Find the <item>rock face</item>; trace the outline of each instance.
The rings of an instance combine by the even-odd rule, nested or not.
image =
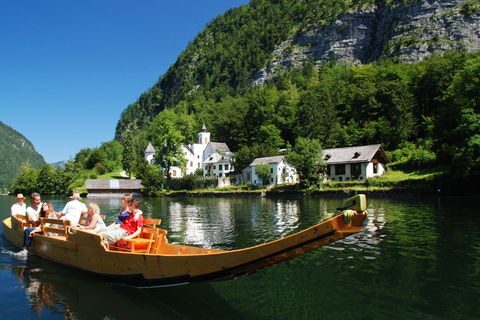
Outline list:
[[[350,63],[368,63],[383,57],[396,57],[400,60],[414,62],[422,60],[434,52],[442,53],[448,50],[462,50],[466,52],[475,52],[480,50],[480,12],[480,4],[463,0],[437,0],[435,1],[424,1],[408,6],[395,7],[383,5],[379,5],[366,10],[340,15],[338,20],[328,25],[315,27],[282,43],[272,53],[273,59],[268,67],[257,72],[252,82],[262,85],[268,80],[274,77],[275,71],[279,70],[283,71],[301,66],[303,62],[313,58],[317,66],[324,62],[328,62],[333,56],[338,61],[346,61]],[[473,10],[466,10],[465,4],[473,6]]]

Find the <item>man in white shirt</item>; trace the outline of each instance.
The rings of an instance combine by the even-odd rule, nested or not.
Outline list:
[[[87,208],[85,204],[79,201],[81,198],[78,192],[73,192],[72,196],[69,198],[73,199],[67,203],[62,211],[62,215],[61,215],[60,219],[69,220],[71,221],[72,225],[77,225],[79,222],[82,215],[83,214],[87,212]]]
[[[26,216],[26,205],[24,202],[25,198],[26,199],[23,195],[24,194],[19,193],[15,199],[17,200],[17,202],[11,206],[11,215],[13,216],[18,214],[24,216]]]
[[[32,224],[35,228],[36,227],[40,225],[39,215],[42,205],[40,195],[39,193],[32,193],[31,196],[31,203],[29,207],[26,210],[27,215],[29,220]]]

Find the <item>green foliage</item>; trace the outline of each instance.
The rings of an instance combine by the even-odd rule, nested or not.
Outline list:
[[[255,158],[266,157],[272,156],[276,155],[276,150],[273,149],[266,145],[262,145],[257,143],[253,143],[253,145],[249,146],[245,145],[239,150],[235,154],[235,165],[238,171],[248,167],[252,163]]]
[[[185,175],[182,179],[182,189],[185,190],[194,190],[196,185],[198,181],[198,177],[197,175],[189,174],[187,175]]]
[[[133,138],[132,134],[128,134],[124,141],[122,162],[123,168],[131,178],[132,172],[136,163],[136,159],[134,147],[133,142]]]
[[[299,175],[300,179],[308,185],[315,180],[318,180],[320,172],[324,166],[323,153],[320,142],[316,139],[314,139],[299,137],[295,143],[295,148],[288,148],[285,160],[296,168],[297,172]]]
[[[257,165],[255,169],[255,173],[262,181],[262,185],[269,185],[270,183],[270,179],[271,175],[270,170],[270,166],[267,164],[259,164],[261,165]]]
[[[170,168],[173,166],[184,168],[186,161],[180,144],[186,139],[177,128],[180,126],[182,121],[180,117],[171,110],[165,110],[155,118],[150,128],[151,137],[153,141],[153,145],[158,152],[155,157],[156,163],[161,165],[164,170],[168,180],[170,177]]]
[[[20,174],[24,165],[28,164],[32,168],[39,169],[45,162],[42,156],[36,152],[34,147],[28,139],[9,126],[0,121],[0,192],[6,192],[6,190],[9,186],[10,182]]]
[[[13,181],[9,190],[15,194],[17,193],[30,194],[38,191],[37,187],[38,171],[34,168],[30,167],[28,162],[21,166],[21,171],[17,178]]]
[[[107,172],[111,172],[122,168],[123,152],[124,148],[120,142],[116,140],[111,140],[113,141],[102,143],[101,148],[105,151],[106,159],[104,163],[101,163],[106,167]]]
[[[249,6],[244,5],[218,16],[204,28],[178,57],[176,61],[152,88],[142,94],[136,102],[131,104],[124,110],[116,128],[116,139],[122,140],[127,130],[135,130],[143,127],[153,120],[155,116],[166,109],[175,107],[182,101],[195,100],[195,96],[203,96],[206,101],[211,100],[217,102],[229,95],[233,96],[246,90],[249,80],[257,70],[267,66],[270,62],[270,52],[296,30],[300,32],[313,26],[326,24],[335,21],[338,15],[349,10],[349,6],[356,7],[372,1],[361,0],[351,3],[344,0],[274,1],[252,1]],[[314,70],[310,66],[305,71],[305,76]],[[196,104],[189,104],[188,108],[197,109]]]
[[[477,14],[479,11],[480,13],[480,3],[479,5],[478,1],[466,1],[462,6],[460,13],[467,17],[472,17],[470,16]]]
[[[389,167],[394,169],[407,170],[415,170],[428,167],[434,165],[436,161],[435,153],[431,149],[431,144],[424,141],[419,141],[415,144],[410,142],[406,142],[402,147],[389,153],[390,158],[394,164]]]
[[[92,150],[92,151],[88,156],[85,162],[85,168],[89,170],[93,169],[95,167],[99,164],[103,166],[103,163],[107,162],[106,161],[106,155],[104,150],[100,148],[96,148]]]
[[[52,164],[43,164],[38,173],[37,180],[37,191],[42,194],[57,194],[59,190],[58,189],[58,176],[57,172]]]
[[[144,159],[139,159],[136,171],[137,179],[141,179],[143,187],[142,193],[147,196],[154,196],[159,194],[163,192],[163,187],[165,183],[165,178],[161,173],[160,166],[150,164]]]

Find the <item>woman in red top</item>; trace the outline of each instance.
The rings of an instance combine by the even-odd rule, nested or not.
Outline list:
[[[139,215],[137,220],[135,220],[135,215],[137,212],[140,201],[137,199],[132,199],[129,203],[129,214],[122,222],[119,228],[110,226],[95,229],[96,232],[101,234],[104,242],[108,250],[109,244],[115,243],[121,240],[127,240],[135,237],[140,234],[143,226],[143,215]]]

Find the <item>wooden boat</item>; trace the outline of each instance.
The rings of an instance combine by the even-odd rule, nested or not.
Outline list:
[[[329,218],[314,226],[292,235],[271,242],[248,248],[230,251],[202,248],[169,243],[165,239],[166,231],[144,225],[142,236],[137,242],[143,244],[144,248],[134,249],[117,249],[111,245],[107,248],[98,234],[69,228],[68,221],[52,219],[43,219],[43,234],[35,234],[29,251],[50,260],[88,272],[106,279],[113,280],[140,287],[177,285],[197,282],[227,279],[256,272],[278,264],[361,231],[366,215],[366,195],[357,195],[345,201],[343,207]],[[23,225],[24,221],[16,217],[8,217],[3,222],[3,231],[5,238],[17,246],[22,247],[24,234]],[[60,224],[60,228],[47,227],[48,223]]]

